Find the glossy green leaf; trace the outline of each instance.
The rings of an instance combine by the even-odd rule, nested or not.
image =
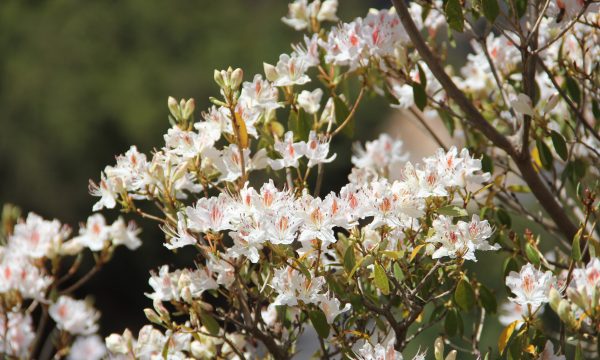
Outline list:
[[[568,157],[568,151],[566,142],[563,136],[559,133],[553,130],[551,132],[551,138],[554,148],[556,152],[561,158],[562,160],[566,161]]]
[[[388,295],[389,293],[389,281],[388,279],[385,271],[381,265],[375,262],[374,267],[374,278],[375,284],[381,291],[384,295]]]
[[[309,312],[309,316],[310,320],[318,335],[322,338],[327,338],[329,334],[330,330],[330,326],[327,321],[326,316],[321,309],[316,309]]]
[[[450,28],[458,32],[462,32],[464,29],[464,17],[461,4],[459,0],[447,0],[445,5],[444,10],[448,24],[449,24]]]
[[[499,6],[497,0],[482,0],[482,4],[481,4],[484,16],[487,18],[490,23],[493,23],[499,14]]]
[[[527,243],[525,246],[525,250],[526,256],[529,261],[530,262],[537,267],[538,266],[540,265],[541,261],[540,253],[539,252],[531,243]]]
[[[218,322],[208,313],[203,311],[198,315],[200,316],[200,320],[203,326],[207,329],[210,334],[215,335],[215,336],[219,334],[220,326]]]
[[[438,110],[438,114],[442,120],[448,131],[451,137],[454,135],[455,127],[455,123],[454,119],[447,111],[443,110],[439,109],[441,110]]]
[[[539,153],[540,159],[543,167],[548,170],[552,169],[553,165],[553,157],[551,152],[549,148],[544,141],[540,140],[537,140],[536,143],[537,148]]]
[[[344,255],[344,262],[343,260],[344,268],[348,274],[349,273],[353,270],[353,269],[356,264],[356,262],[353,245],[352,243],[346,250],[345,254]]]
[[[569,76],[567,76],[566,79],[566,88],[568,93],[575,104],[579,104],[579,103],[581,99],[581,92],[578,84],[576,80]]]
[[[497,309],[497,301],[495,295],[486,287],[480,284],[479,291],[479,299],[483,308],[489,313],[492,314],[496,313]]]
[[[512,223],[511,218],[507,211],[503,208],[498,208],[496,211],[496,216],[499,222],[504,225],[510,228]]]
[[[465,311],[470,310],[474,306],[475,302],[475,294],[473,289],[471,285],[467,279],[464,278],[459,281],[454,294],[454,299],[457,304]]]
[[[457,314],[455,310],[449,310],[445,318],[444,323],[444,330],[446,334],[448,337],[452,337],[457,334],[458,329],[458,325]]]
[[[419,76],[419,82],[425,90],[427,87],[427,78],[425,73],[423,69],[419,63],[417,63],[418,70]]]
[[[438,209],[438,213],[441,215],[445,215],[447,216],[458,217],[467,216],[468,214],[466,210],[466,209],[456,205],[448,205]]]
[[[395,278],[400,282],[402,282],[403,281],[405,277],[403,272],[400,266],[396,261],[393,266],[393,270]]]
[[[582,232],[582,229],[579,229],[575,235],[572,244],[571,254],[571,258],[575,261],[580,261],[582,257],[580,244],[580,240]]]
[[[485,172],[493,173],[494,169],[494,165],[492,159],[487,154],[483,154],[481,161],[482,169]]]
[[[412,86],[413,90],[414,103],[420,110],[424,110],[424,109],[427,104],[427,95],[425,89],[422,85],[418,83],[414,83]]]

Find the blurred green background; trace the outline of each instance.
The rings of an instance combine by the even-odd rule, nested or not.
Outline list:
[[[289,43],[300,42],[302,35],[285,26],[279,19],[287,13],[287,1],[281,0],[101,0],[88,1],[68,0],[2,0],[0,4],[0,203],[10,202],[48,218],[57,218],[74,226],[88,217],[95,199],[88,195],[87,184],[89,179],[97,180],[102,169],[133,144],[146,153],[163,144],[162,134],[168,129],[166,100],[168,96],[195,98],[198,111],[209,107],[208,97],[218,91],[212,79],[213,69],[231,66],[244,68],[246,81],[262,70],[262,61],[275,63],[280,53],[291,51]],[[105,335],[131,327],[135,332],[146,321],[141,308],[152,305],[143,293],[149,291],[148,271],[166,263],[175,266],[190,265],[183,250],[177,257],[162,247],[163,236],[154,223],[141,222],[143,246],[134,253],[124,249],[118,250],[113,261],[76,295],[93,294],[97,306],[103,313],[101,332]],[[371,99],[359,108],[357,133],[362,140],[373,138],[383,125],[379,122],[390,110],[381,99]],[[336,139],[335,149],[341,168],[330,167],[324,192],[335,188],[344,182],[350,167],[350,139]],[[340,0],[339,18],[348,21],[367,12],[368,7],[388,7],[388,1]],[[483,254],[486,270],[481,276],[489,286],[502,271],[497,259]],[[492,328],[484,336],[486,343],[493,344],[499,331],[496,319],[488,319]],[[430,346],[436,331],[427,332],[423,346]],[[105,212],[110,219],[116,217],[119,211]]]

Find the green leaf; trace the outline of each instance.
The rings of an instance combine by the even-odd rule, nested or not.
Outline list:
[[[581,92],[579,88],[579,86],[576,80],[569,76],[567,76],[566,79],[566,89],[571,98],[575,104],[579,104],[579,103],[581,99]]]
[[[525,246],[525,251],[527,259],[534,265],[536,266],[536,267],[540,265],[541,261],[540,255],[538,250],[532,245],[532,244],[528,243]]]
[[[203,311],[199,313],[200,319],[200,320],[203,326],[207,329],[210,334],[215,335],[215,336],[219,334],[220,326],[218,322],[208,313]]]
[[[520,184],[512,184],[507,187],[507,190],[518,193],[530,193],[531,191],[531,190],[528,186]]]
[[[574,360],[585,360],[584,356],[583,355],[582,347],[580,342],[578,342],[576,348],[575,354],[574,356]]]
[[[480,285],[479,290],[479,297],[481,304],[486,311],[491,314],[496,313],[497,309],[497,303],[495,295],[486,287],[482,285]]]
[[[419,63],[417,63],[418,70],[419,76],[419,82],[425,90],[427,87],[427,79],[426,75],[424,71]]]
[[[427,105],[427,95],[425,91],[425,89],[423,85],[418,83],[413,83],[412,88],[413,86],[413,95],[415,104],[420,110],[424,110],[425,106]]]
[[[527,7],[527,0],[515,0],[515,6],[517,14],[517,17],[520,18],[525,14]]]
[[[344,122],[349,115],[350,114],[350,110],[345,102],[338,95],[333,98],[334,106],[336,121],[337,124],[340,125]],[[345,127],[341,132],[345,134],[349,137],[353,137],[354,131],[354,119],[351,119],[349,123]]]
[[[582,232],[582,229],[579,229],[575,235],[573,240],[571,254],[571,258],[575,261],[580,261],[582,257],[580,244],[580,240]]]
[[[310,320],[318,335],[322,338],[327,338],[330,331],[330,327],[328,323],[325,315],[321,309],[317,309],[309,312],[309,316]]]
[[[295,258],[293,258],[293,259],[301,272],[306,278],[308,280],[312,279],[311,278],[311,276],[310,272],[304,263],[299,260]]]
[[[482,8],[484,16],[487,18],[490,23],[493,23],[499,14],[499,6],[497,0],[482,0]]]
[[[375,265],[374,263],[374,278],[375,284],[381,291],[384,295],[388,295],[389,293],[389,281],[387,277],[386,273],[382,266],[380,264],[376,263]]]
[[[441,110],[438,110],[438,114],[443,121],[444,124],[448,130],[449,133],[452,138],[455,130],[455,123],[454,119],[447,111],[443,110],[439,109]]]
[[[449,310],[445,318],[444,325],[444,330],[445,332],[448,337],[453,337],[457,332],[458,328],[458,324],[457,315],[456,311],[452,309],[453,310]]]
[[[507,211],[503,208],[499,207],[496,211],[496,216],[499,222],[505,226],[510,228],[512,223],[511,218]]]
[[[405,277],[403,272],[398,263],[396,261],[393,266],[393,270],[395,278],[400,282],[402,282],[403,281]]]
[[[553,130],[551,132],[551,138],[554,148],[556,152],[561,158],[562,160],[566,161],[568,157],[568,151],[565,139],[564,138],[561,134]]]
[[[455,217],[459,217],[466,216],[468,215],[467,210],[463,208],[456,205],[448,205],[438,209],[438,214],[443,215]]]
[[[297,111],[290,111],[288,122],[288,127],[294,134],[294,139],[297,141],[305,141],[308,137],[308,135],[312,126],[311,125],[312,121],[310,117],[306,112],[301,109]]]
[[[596,100],[594,99],[592,99],[592,112],[593,114],[596,119],[600,119],[600,106]]]
[[[509,273],[513,271],[517,272],[519,271],[519,267],[515,258],[511,257],[506,259],[503,266],[503,270],[504,278],[509,275]]]
[[[457,304],[465,311],[469,311],[473,307],[475,303],[475,294],[473,289],[470,283],[464,278],[459,281],[454,294],[454,299]]]
[[[461,4],[459,0],[447,0],[444,8],[446,17],[450,28],[458,32],[463,32],[464,28],[464,17]]]
[[[346,250],[345,254],[344,255],[344,260],[343,264],[345,269],[347,273],[350,273],[353,269],[356,263],[353,244],[351,244]]]
[[[544,141],[537,139],[536,144],[540,157],[541,162],[543,167],[548,170],[552,169],[553,163],[553,157],[551,152],[549,148],[545,143]]]
[[[482,167],[482,171],[486,172],[493,173],[494,169],[494,165],[492,160],[487,154],[483,154],[481,162]]]

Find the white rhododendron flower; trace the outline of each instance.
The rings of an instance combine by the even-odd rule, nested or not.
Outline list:
[[[59,329],[63,330],[75,335],[88,335],[96,332],[98,328],[97,321],[100,315],[96,310],[84,301],[80,300],[76,300],[68,296],[60,296],[55,303],[50,306],[48,311],[51,318],[56,322]]]
[[[323,92],[319,87],[311,92],[306,90],[304,90],[299,94],[298,99],[298,103],[307,113],[311,114],[315,114],[319,110],[320,106],[320,102],[323,95]]]
[[[29,315],[25,315],[19,312],[2,312],[0,315],[0,353],[10,357],[21,358],[27,358],[30,353],[30,348],[36,337],[31,318]]]
[[[107,350],[105,345],[101,338],[97,335],[90,336],[81,336],[77,337],[72,346],[69,354],[67,358],[69,360],[98,360],[103,359],[106,355]]]
[[[566,357],[563,355],[555,354],[554,344],[549,340],[547,340],[545,346],[543,350],[539,355],[537,359],[540,360],[566,360]]]
[[[449,217],[443,216],[438,217],[433,223],[434,234],[427,242],[442,245],[433,252],[432,258],[448,257],[453,258],[461,258],[468,260],[476,261],[475,254],[475,250],[489,251],[490,250],[497,250],[500,248],[499,244],[492,245],[487,241],[491,236],[493,232],[487,220],[481,221],[477,215],[473,215],[471,222],[458,221],[455,225]]]
[[[537,269],[531,264],[527,264],[521,268],[519,273],[511,271],[506,279],[506,284],[514,295],[510,300],[522,306],[530,305],[534,307],[538,307],[543,304],[549,302],[549,293],[552,286],[556,283],[556,279],[550,271],[543,272]]]

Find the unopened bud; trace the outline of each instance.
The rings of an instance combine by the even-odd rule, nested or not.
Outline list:
[[[435,341],[434,346],[434,356],[436,360],[443,360],[444,348],[444,344],[443,339],[442,337],[438,337]]]
[[[187,303],[191,303],[193,301],[193,297],[191,291],[189,287],[185,287],[181,292],[181,296],[183,300]]]
[[[158,324],[162,324],[162,321],[160,317],[154,310],[149,308],[145,308],[144,311],[144,313],[148,320],[153,323]]]
[[[243,70],[239,68],[237,68],[232,72],[231,76],[230,85],[233,90],[237,90],[240,86],[243,80]]]
[[[168,98],[168,107],[172,116],[177,120],[181,118],[181,111],[179,105],[176,100],[176,99],[170,96]]]
[[[586,301],[580,292],[576,289],[572,288],[567,288],[567,293],[568,297],[574,304],[583,309],[586,309],[587,307]],[[558,313],[558,308],[554,310]]]
[[[549,301],[550,305],[553,310],[557,311],[561,298],[562,298],[560,294],[555,288],[551,288],[549,294]]]
[[[267,79],[268,80],[272,82],[275,81],[279,77],[278,74],[276,67],[272,65],[267,63],[263,63],[263,64],[265,75]]]
[[[191,98],[186,101],[184,106],[182,108],[182,118],[185,120],[189,119],[193,113],[195,109],[195,103],[194,99]]]
[[[457,355],[457,351],[456,350],[452,350],[446,357],[445,360],[456,360]]]
[[[169,311],[166,308],[159,299],[154,299],[153,302],[153,306],[155,310],[162,319],[166,320],[170,319]]]
[[[558,310],[557,312],[559,316],[560,319],[564,322],[568,324],[570,323],[572,318],[572,314],[569,302],[567,300],[563,299],[564,300],[561,300],[558,306]]]
[[[554,109],[558,103],[561,97],[556,94],[552,94],[549,98],[546,104],[543,109],[544,113],[547,113]]]
[[[223,76],[222,71],[214,69],[214,78],[215,82],[220,86],[218,87],[224,87],[225,85],[225,84]]]

